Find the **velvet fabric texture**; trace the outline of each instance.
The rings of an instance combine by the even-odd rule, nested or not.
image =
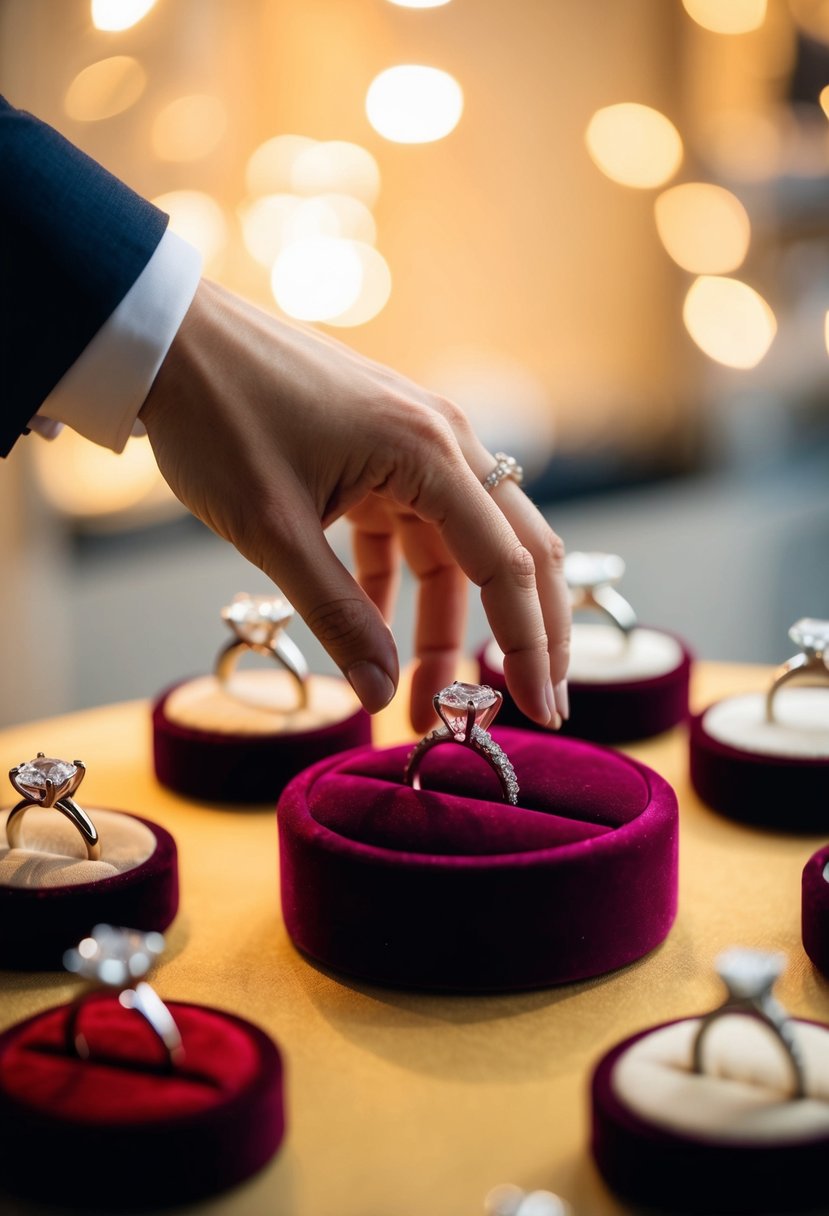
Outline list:
[[[260,1169],[276,1152],[284,1133],[283,1069],[280,1054],[272,1040],[254,1025],[227,1013],[196,1004],[168,1003],[182,1036],[184,1059],[171,1073],[163,1070],[164,1050],[139,1014],[122,1008],[114,995],[108,994],[86,1002],[79,1022],[90,1049],[90,1059],[81,1060],[67,1050],[63,1036],[69,1005],[58,1006],[12,1027],[0,1037],[0,1139],[4,1145],[0,1188],[33,1199],[108,1211],[154,1208],[205,1198],[234,1185]]]
[[[829,762],[824,759],[778,757],[736,749],[713,738],[704,730],[703,713],[692,718],[690,737],[690,773],[693,786],[700,797],[709,807],[735,820],[790,832],[819,833],[829,830]]]
[[[825,1170],[829,1140],[822,1138],[774,1146],[734,1142],[718,1144],[683,1135],[644,1120],[616,1097],[611,1080],[615,1062],[632,1044],[660,1027],[654,1026],[620,1043],[602,1058],[593,1074],[591,1088],[592,1151],[598,1167],[608,1186],[625,1201],[673,1213],[694,1213],[703,1216],[725,1216],[729,1214],[775,1214],[824,1211],[826,1203]]]
[[[662,675],[636,681],[601,684],[569,681],[570,717],[559,733],[602,743],[623,743],[651,737],[667,730],[688,718],[688,702],[692,654],[678,638],[683,652],[682,662],[677,668]],[[498,718],[500,723],[525,729],[546,730],[522,714],[510,696],[503,673],[488,665],[485,645],[476,653],[480,681],[502,693],[505,699]]]
[[[156,837],[157,847],[146,861],[130,870],[101,880],[77,885],[45,888],[21,887],[0,887],[0,967],[28,970],[61,968],[64,951],[78,943],[98,923],[125,925],[146,931],[162,931],[172,922],[178,909],[179,893],[177,851],[173,836],[159,825],[136,816]]]
[[[492,731],[513,762],[521,789],[517,808],[501,803],[497,779],[485,762],[458,744],[448,743],[429,752],[422,767],[422,792],[402,783],[408,748],[363,749],[317,763],[286,786],[278,805],[283,916],[296,947],[323,964],[370,981],[402,987],[471,992],[527,989],[587,978],[627,964],[655,947],[668,933],[676,912],[678,819],[675,792],[658,774],[627,757],[578,741],[520,731]]]
[[[812,962],[825,977],[829,979],[829,883],[824,876],[824,870],[829,862],[829,846],[825,846],[812,855],[804,868],[802,876],[802,940],[805,951]]]
[[[156,778],[166,787],[187,797],[203,801],[238,803],[272,803],[292,777],[321,758],[368,743],[371,739],[371,718],[361,709],[344,720],[315,730],[267,735],[245,736],[198,730],[175,723],[165,715],[165,702],[177,685],[161,693],[152,710],[153,749]]]

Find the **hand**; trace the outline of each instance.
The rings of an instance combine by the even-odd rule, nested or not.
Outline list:
[[[433,726],[432,694],[454,679],[464,637],[467,579],[478,585],[492,632],[504,652],[506,682],[519,708],[538,723],[556,725],[567,715],[566,677],[570,613],[561,542],[515,482],[505,481],[490,495],[480,482],[495,464],[461,410],[322,334],[278,321],[212,283],[202,282],[141,412],[161,473],[184,505],[278,584],[346,675],[366,709],[375,713],[393,697],[399,675],[397,651],[388,625],[397,586],[401,551],[420,583],[415,644],[417,664],[412,687],[411,721],[418,732]],[[357,582],[328,546],[323,529],[343,514],[353,523]]]

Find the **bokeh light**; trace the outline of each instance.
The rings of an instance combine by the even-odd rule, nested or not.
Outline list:
[[[285,134],[272,137],[257,147],[248,160],[245,176],[247,191],[252,196],[289,192],[293,189],[292,182],[293,166],[298,157],[317,142],[311,138],[294,134]]]
[[[720,275],[734,270],[742,264],[748,251],[751,234],[749,217],[742,203],[733,193],[719,186],[707,183],[691,182],[672,187],[658,196],[654,205],[657,230],[664,247],[673,260],[684,269],[698,275]]]
[[[767,7],[767,0],[681,0],[686,11],[701,27],[716,33],[731,35],[744,34],[757,29],[764,23]]]
[[[135,25],[155,6],[156,0],[91,0],[91,16],[94,27],[102,31],[123,31]]]
[[[463,92],[457,81],[448,73],[432,67],[417,65],[400,65],[388,69],[379,74],[370,85],[366,99],[366,110],[369,121],[377,132],[390,141],[402,143],[420,143],[431,142],[446,137],[457,126],[463,111]]]
[[[381,254],[372,246],[360,241],[351,241],[352,249],[359,259],[361,264],[362,277],[358,294],[353,304],[341,313],[328,319],[328,325],[340,327],[354,327],[367,323],[382,311],[389,299],[392,287],[392,277],[387,263]]]
[[[615,182],[632,187],[647,188],[663,185],[676,171],[682,161],[683,149],[679,133],[667,117],[653,108],[636,103],[620,103],[598,110],[591,119],[586,134],[588,151],[599,169]]]
[[[151,140],[154,153],[164,161],[185,162],[200,159],[213,151],[221,140],[227,126],[227,116],[225,108],[219,98],[205,94],[192,94],[175,99],[158,112],[152,127]]]
[[[151,201],[170,216],[170,229],[196,247],[202,255],[206,270],[214,266],[225,246],[227,238],[227,226],[222,209],[213,197],[200,191],[178,190],[159,195]]]
[[[77,74],[69,86],[64,99],[64,108],[68,116],[77,121],[92,122],[110,118],[130,108],[141,97],[146,85],[146,74],[142,66],[135,58],[128,56],[113,56],[90,65]]]
[[[281,309],[291,317],[306,321],[326,321],[346,312],[359,298],[363,281],[362,261],[350,241],[336,238],[317,236],[292,242],[280,253],[273,267],[271,282],[274,298]]]
[[[380,186],[380,171],[376,160],[370,152],[362,146],[345,141],[314,142],[299,152],[292,162],[290,173],[290,184],[294,192],[307,195],[317,195],[327,193],[339,193],[351,195],[370,207],[376,202]]]
[[[776,320],[770,307],[756,291],[746,284],[733,278],[702,276],[693,283],[686,296],[683,309],[683,319],[689,334],[702,351],[712,359],[726,366],[739,369],[754,368],[765,356],[776,334]]]

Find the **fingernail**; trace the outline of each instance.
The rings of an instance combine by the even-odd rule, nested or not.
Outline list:
[[[553,729],[558,730],[561,725],[561,718],[557,710],[552,683],[549,678],[545,686],[545,699],[549,715],[549,724]]]
[[[380,667],[372,662],[362,661],[351,666],[346,673],[352,687],[366,710],[370,713],[374,713],[388,705],[394,695],[395,687],[389,675]]]
[[[555,685],[555,700],[557,708],[563,720],[568,720],[570,715],[568,684],[566,679],[563,679]]]

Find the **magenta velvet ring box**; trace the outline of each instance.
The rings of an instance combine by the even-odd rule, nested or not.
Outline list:
[[[360,749],[319,762],[294,779],[282,793],[277,810],[280,844],[282,909],[293,944],[318,963],[368,981],[400,987],[469,992],[530,989],[588,978],[628,964],[661,943],[674,921],[677,892],[677,802],[673,790],[659,775],[634,760],[580,741],[508,729],[491,732],[513,764],[520,788],[517,807],[502,802],[496,776],[480,758],[454,742],[435,748],[424,760],[419,791],[402,781],[409,748]]]
[[[829,1150],[829,1028],[815,1022],[786,1018],[786,1029],[794,1038],[804,1080],[803,1093],[796,1094],[790,1061],[770,1027],[755,1017],[732,1012],[711,1021],[706,1032],[703,1067],[697,1072],[691,1064],[702,1019],[693,1017],[656,1026],[622,1041],[603,1057],[594,1071],[591,1088],[593,1156],[607,1186],[629,1204],[674,1213],[696,1213],[716,1216],[826,1211],[826,1163]]]
[[[574,622],[568,678],[570,717],[562,726],[562,733],[605,743],[621,743],[657,735],[687,718],[692,653],[681,639],[663,631],[638,626],[627,637],[612,625]],[[481,681],[502,692],[505,698],[499,721],[537,731],[545,729],[524,716],[509,696],[503,672],[503,654],[493,639],[477,653]]]
[[[158,1043],[136,1012],[123,1008],[113,994],[107,994],[86,1004],[82,1021],[91,1056],[82,1060],[67,1049],[64,1034],[69,1005],[61,1005],[15,1025],[0,1036],[0,1140],[4,1146],[1,1190],[81,1211],[155,1209],[205,1198],[238,1183],[259,1170],[275,1153],[284,1135],[283,1072],[279,1049],[259,1028],[229,1013],[193,1004],[167,1002],[183,1040],[183,1062],[164,1071]]]
[[[5,829],[7,812],[0,812],[0,967],[26,969],[60,968],[64,951],[86,936],[97,922],[125,924],[144,930],[164,930],[176,915],[179,894],[177,852],[173,837],[160,825],[124,812],[86,807],[99,833],[101,854],[98,860],[88,860],[79,832],[54,808],[31,807],[25,814],[25,847],[7,848]]]
[[[829,846],[825,846],[810,857],[804,868],[802,876],[802,941],[806,953],[814,965],[825,977],[829,979]]]

